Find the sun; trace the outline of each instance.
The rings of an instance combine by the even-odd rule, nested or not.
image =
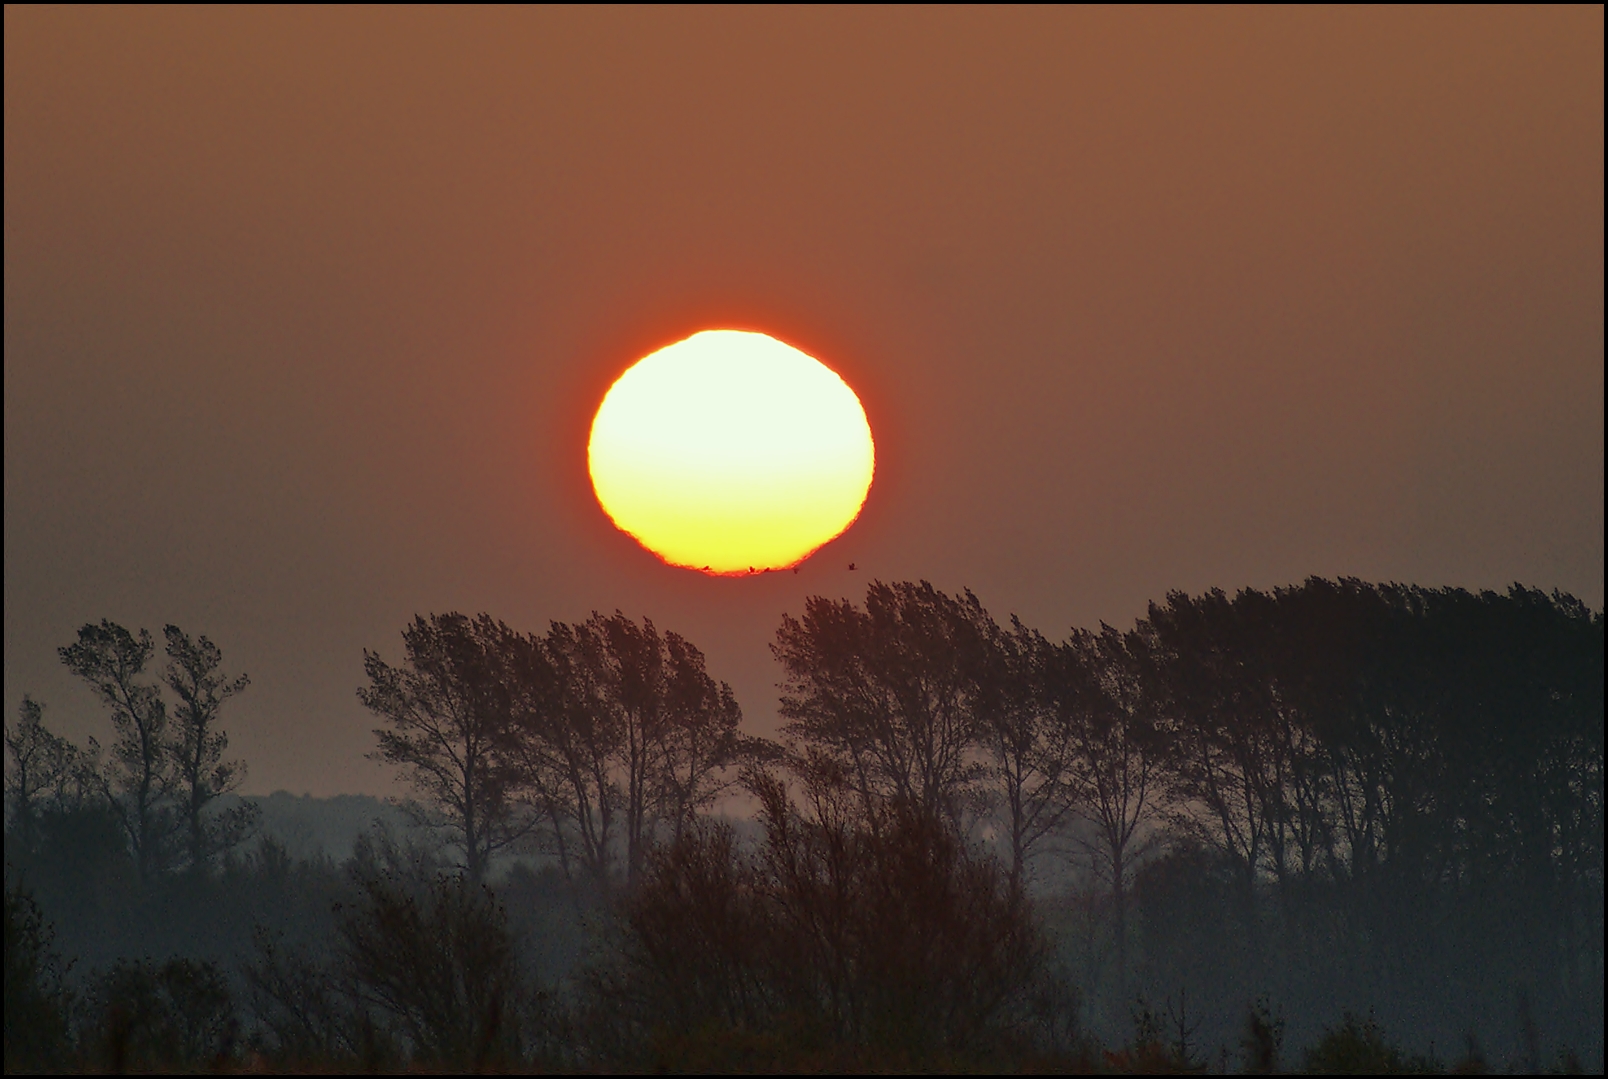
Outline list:
[[[668,564],[718,575],[743,575],[794,566],[847,529],[858,516],[873,480],[875,451],[871,431],[859,399],[841,377],[813,357],[764,333],[710,329],[658,350],[629,368],[607,392],[592,423],[588,452],[590,476],[600,504],[615,524]]]

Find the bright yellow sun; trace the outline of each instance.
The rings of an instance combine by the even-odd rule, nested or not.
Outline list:
[[[795,565],[848,528],[861,509],[873,478],[875,446],[859,398],[835,372],[801,351],[761,333],[711,329],[650,354],[626,371],[607,392],[592,424],[588,453],[590,474],[599,501],[614,523],[667,563],[715,574],[745,574]]]

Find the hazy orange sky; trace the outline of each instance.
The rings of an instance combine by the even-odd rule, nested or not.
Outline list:
[[[107,719],[55,658],[85,620],[207,633],[254,684],[224,715],[252,791],[388,791],[357,689],[364,646],[398,659],[400,627],[416,613],[484,610],[528,630],[618,609],[688,635],[737,691],[751,732],[774,730],[773,631],[809,594],[862,597],[867,580],[927,579],[1060,637],[1073,625],[1126,624],[1167,591],[1293,584],[1312,574],[1498,589],[1516,580],[1604,604],[1603,8],[1548,9],[114,9],[5,8],[5,709],[32,691],[59,731],[106,736]],[[666,568],[609,525],[586,482],[586,428],[611,379],[649,350],[711,326],[769,331],[819,356],[860,392],[878,442],[878,477],[860,522],[794,574],[723,580]]]

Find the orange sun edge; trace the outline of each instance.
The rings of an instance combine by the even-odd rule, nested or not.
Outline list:
[[[842,536],[856,523],[863,512],[865,503],[863,499],[861,505],[852,518],[837,532],[811,549],[795,561],[774,567],[727,570],[715,570],[706,565],[702,566],[686,563],[675,562],[655,551],[634,533],[619,524],[600,502],[600,506],[616,529],[628,536],[650,555],[668,567],[698,572],[710,577],[744,578],[762,576],[768,573],[781,572],[799,567],[826,546]],[[870,490],[869,484],[867,490],[867,498]]]

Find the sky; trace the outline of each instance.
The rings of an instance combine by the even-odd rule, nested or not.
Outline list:
[[[1516,581],[1604,605],[1603,8],[1235,9],[154,9],[5,7],[4,708],[32,692],[58,732],[107,739],[108,718],[55,656],[89,620],[207,634],[253,685],[223,713],[249,792],[391,793],[395,780],[367,755],[376,722],[357,702],[365,647],[399,662],[402,627],[418,613],[486,611],[525,631],[618,610],[686,635],[737,693],[751,733],[775,732],[775,627],[811,595],[862,598],[868,581],[928,580],[1059,637],[1075,626],[1128,625],[1170,590],[1273,588],[1315,575],[1499,590]],[[877,442],[877,477],[859,522],[794,573],[717,579],[664,566],[613,527],[590,492],[584,448],[591,417],[612,381],[643,354],[709,327],[768,331],[822,359],[859,392]]]

